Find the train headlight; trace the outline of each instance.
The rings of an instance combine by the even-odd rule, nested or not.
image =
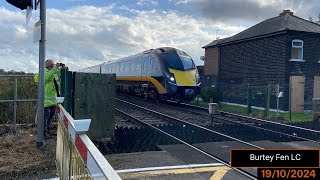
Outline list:
[[[175,77],[173,73],[170,73],[166,72],[165,75],[168,83],[173,84],[171,85],[176,85],[176,81]]]

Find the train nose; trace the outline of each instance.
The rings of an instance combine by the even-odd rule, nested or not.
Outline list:
[[[185,89],[184,92],[185,96],[193,96],[194,92],[194,89]]]

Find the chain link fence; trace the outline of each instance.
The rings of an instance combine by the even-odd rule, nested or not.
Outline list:
[[[220,98],[221,101],[220,106],[220,110],[234,112],[242,114],[249,115],[275,120],[281,120],[295,122],[306,121],[310,121],[314,120],[313,105],[314,107],[313,96],[313,88],[305,86],[303,90],[297,91],[296,88],[289,84],[274,84],[262,85],[240,84],[221,84],[219,88]],[[305,84],[311,84],[306,82]]]
[[[33,80],[33,75],[5,75],[1,74],[0,77],[0,124],[5,125],[11,124],[15,132],[15,124],[30,124],[35,122],[36,111],[37,107],[37,84]]]

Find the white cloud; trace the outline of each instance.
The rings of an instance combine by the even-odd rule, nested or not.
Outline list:
[[[169,0],[170,2],[174,2],[175,5],[183,5],[187,4],[192,0]]]
[[[27,29],[24,27],[20,25],[18,26],[16,26],[16,37],[19,38],[23,39],[27,38],[28,33],[27,35]]]
[[[196,63],[200,63],[199,57],[203,55],[204,51],[201,47],[215,39],[216,29],[221,29],[226,36],[242,31],[243,27],[229,25],[224,23],[210,24],[203,20],[196,19],[190,16],[174,11],[162,11],[158,10],[142,11],[134,11],[134,16],[129,17],[118,15],[113,12],[115,6],[112,5],[103,7],[81,6],[65,10],[47,9],[47,26],[46,57],[67,64],[71,70],[76,70],[101,63],[108,60],[112,60],[138,53],[144,50],[160,47],[169,46],[178,48],[190,54]],[[33,25],[38,14],[36,12],[29,23],[29,27],[25,27],[25,16],[23,13],[10,11],[4,8],[0,8],[0,69],[8,70],[13,69],[19,71],[36,72],[38,65],[38,44],[33,44]],[[127,9],[122,7],[122,11]]]
[[[154,6],[158,5],[158,2],[155,0],[139,0],[137,3],[137,5],[142,6],[146,5],[150,5]]]

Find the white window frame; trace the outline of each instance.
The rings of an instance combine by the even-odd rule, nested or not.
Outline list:
[[[292,48],[301,48],[302,52],[302,59],[293,59],[291,58],[290,61],[297,62],[305,62],[305,60],[303,58],[303,51],[304,41],[303,40],[295,39],[293,40],[292,41],[292,42],[291,46],[292,44],[291,49],[291,55],[292,57]],[[299,46],[294,45],[294,42],[298,42],[302,44],[303,45]]]

